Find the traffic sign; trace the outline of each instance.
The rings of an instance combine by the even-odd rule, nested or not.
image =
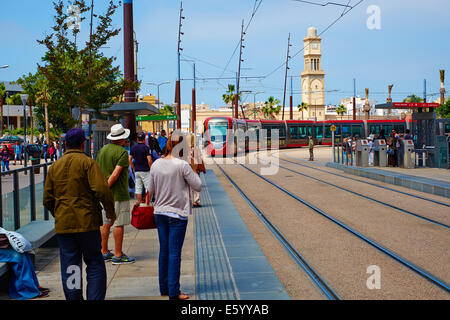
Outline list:
[[[172,120],[176,120],[178,119],[177,115],[152,115],[150,116],[138,116],[136,117],[136,121],[161,121]]]
[[[336,131],[336,126],[334,125],[333,124],[330,128],[330,129],[332,132]]]

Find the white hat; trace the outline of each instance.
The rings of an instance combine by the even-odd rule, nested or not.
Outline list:
[[[130,134],[130,130],[128,129],[124,129],[122,125],[120,124],[115,124],[117,125],[113,125],[110,130],[111,130],[110,134],[107,137],[107,139],[112,140],[119,140],[128,138]]]

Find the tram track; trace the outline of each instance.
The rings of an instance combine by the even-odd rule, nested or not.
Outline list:
[[[401,212],[415,217],[434,224],[447,229],[450,229],[450,226],[446,224],[430,218],[421,215],[413,212],[374,198],[365,195],[355,191],[338,185],[333,183],[329,182],[323,180],[301,172],[279,165],[279,167],[290,172],[312,179],[319,182],[336,188],[368,200],[391,208],[397,210]],[[262,160],[258,157],[259,161],[264,161]],[[282,157],[278,159],[283,160]],[[305,166],[311,168],[313,167]],[[290,160],[289,162],[293,163]]]
[[[330,300],[341,300],[340,296],[330,286],[295,248],[287,239],[283,234],[268,218],[256,205],[226,172],[220,165],[216,164],[218,168],[255,213],[264,223],[270,231],[278,240],[290,255],[293,260],[302,268],[311,280],[321,292],[324,295]]]
[[[279,160],[303,167],[315,170],[321,172],[336,176],[350,180],[355,181],[373,186],[379,188],[394,192],[422,200],[426,201],[446,207],[450,207],[450,204],[439,201],[421,196],[399,190],[363,180],[350,177],[340,174],[332,172],[326,170],[296,162],[279,157],[277,157]]]
[[[444,281],[435,276],[426,270],[418,266],[380,244],[374,240],[364,235],[340,220],[331,216],[324,211],[296,195],[272,181],[259,174],[250,168],[242,164],[238,164],[243,168],[260,178],[297,201],[301,203],[328,220],[332,222],[356,237],[389,257],[403,266],[407,268],[428,281],[437,287],[444,290],[448,294],[450,289],[448,284]]]

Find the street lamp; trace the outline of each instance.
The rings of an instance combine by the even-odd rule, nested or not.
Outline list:
[[[160,108],[160,103],[159,88],[161,85],[168,84],[171,82],[169,81],[165,81],[167,82],[163,82],[158,84],[150,82],[146,82],[145,84],[158,86],[157,87],[157,91],[158,107],[158,111]]]
[[[24,126],[24,147],[28,146],[27,145],[27,123],[26,108],[26,104],[28,100],[29,96],[28,94],[21,94],[20,96],[23,104],[24,110],[23,108]],[[24,167],[27,167],[27,159],[28,155],[27,152],[24,152],[25,156],[24,163]]]
[[[254,105],[253,109],[254,119],[256,119],[256,109],[257,111],[256,104],[256,96],[257,94],[266,93],[263,91],[258,91],[260,92],[253,93],[254,97]]]

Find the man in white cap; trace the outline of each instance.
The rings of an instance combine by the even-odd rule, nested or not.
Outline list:
[[[102,240],[102,253],[105,261],[112,261],[113,264],[126,264],[135,262],[135,259],[126,255],[122,250],[124,234],[124,226],[131,224],[130,199],[128,185],[128,167],[129,165],[128,152],[123,146],[130,133],[130,129],[124,129],[121,123],[111,126],[110,133],[107,137],[112,142],[102,147],[97,156],[97,161],[108,181],[108,185],[114,195],[116,219],[113,224],[109,220],[104,217],[105,222],[101,228]],[[113,232],[115,244],[115,250],[114,254],[109,250],[108,245],[110,230],[113,225]]]

